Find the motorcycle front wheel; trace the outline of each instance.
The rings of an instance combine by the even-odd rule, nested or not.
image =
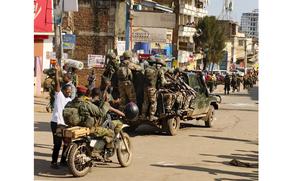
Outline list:
[[[89,171],[90,169],[90,165],[88,159],[90,159],[88,155],[89,155],[89,150],[86,144],[81,144],[79,145],[74,143],[68,155],[68,165],[69,169],[73,175],[73,176],[77,177],[81,177],[86,175]]]
[[[132,145],[130,141],[129,135],[128,134],[121,131],[121,138],[119,147],[117,149],[117,158],[119,162],[122,167],[126,167],[130,165],[131,164],[133,155],[132,150]]]

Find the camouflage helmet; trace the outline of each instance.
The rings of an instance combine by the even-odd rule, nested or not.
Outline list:
[[[166,66],[166,65],[165,61],[161,58],[156,58],[156,62],[157,64],[161,64],[162,66]]]
[[[132,58],[132,52],[130,51],[125,51],[123,54],[123,56],[125,59],[128,58]]]

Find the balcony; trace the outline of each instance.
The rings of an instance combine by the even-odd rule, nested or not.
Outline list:
[[[196,29],[192,27],[183,26],[179,26],[179,34],[178,32],[179,36],[187,37],[191,37],[196,33]]]
[[[207,10],[206,10],[202,8],[197,8],[191,5],[185,4],[181,4],[180,7],[180,14],[189,15],[189,16],[202,17],[206,16],[208,14]]]

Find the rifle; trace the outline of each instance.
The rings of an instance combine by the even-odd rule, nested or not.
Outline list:
[[[190,94],[194,96],[196,96],[196,91],[184,82],[184,80],[180,77],[178,77],[178,80],[177,80],[170,75],[170,74],[166,72],[165,75],[171,79],[177,87],[184,90]]]

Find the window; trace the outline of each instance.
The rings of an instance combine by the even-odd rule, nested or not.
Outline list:
[[[239,40],[238,42],[239,46],[243,46],[244,45],[244,41],[243,40]]]

